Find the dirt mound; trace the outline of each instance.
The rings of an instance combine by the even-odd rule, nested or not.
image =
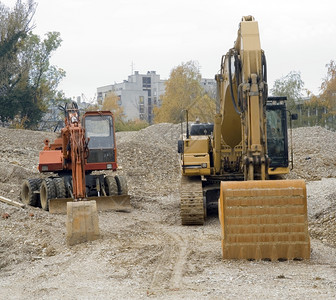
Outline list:
[[[153,125],[136,133],[132,132],[126,132],[117,133],[118,164],[122,169],[122,173],[127,175],[131,191],[139,195],[159,194],[164,196],[169,194],[173,191],[177,189],[180,178],[180,173],[178,156],[177,151],[177,142],[179,135],[179,129],[178,125],[170,124]]]
[[[294,169],[291,171],[290,178],[301,178],[308,181],[315,180],[320,180],[323,178],[336,178],[336,132],[330,131],[321,127],[307,127],[303,128],[297,128],[293,130]]]
[[[43,140],[48,139],[52,141],[56,138],[57,134],[52,132],[44,132],[24,130],[12,129],[4,128],[0,127],[0,138],[1,142],[0,155],[0,195],[11,198],[18,201],[20,192],[22,180],[33,176],[38,177],[40,176],[37,169],[39,154],[44,145]]]
[[[150,126],[137,132],[120,132],[116,134],[118,153],[118,163],[121,169],[117,171],[127,177],[130,194],[136,197],[148,197],[167,196],[179,190],[180,174],[180,167],[177,149],[177,141],[180,135],[180,124],[163,123]],[[47,138],[52,141],[56,138],[57,133],[0,128],[0,138],[3,142],[0,152],[0,194],[15,200],[19,200],[20,188],[23,179],[33,177],[41,177],[37,170],[38,158],[39,151],[43,148],[43,141]],[[288,178],[302,178],[307,181],[318,180],[325,178],[336,178],[336,160],[335,149],[336,133],[319,127],[293,129],[294,163],[294,167]],[[331,206],[330,201],[325,200],[333,197],[332,190],[328,189],[328,182],[323,180],[317,185],[315,184],[308,195],[311,221],[313,232],[316,225],[320,227],[318,220],[321,216],[321,211]],[[332,212],[328,209],[323,213],[324,219],[332,219]],[[324,239],[323,228],[318,233]],[[324,205],[314,205],[323,201]],[[315,201],[318,197],[320,202]]]
[[[319,239],[325,243],[336,247],[336,157],[336,132],[330,131],[321,127],[308,127],[304,128],[297,128],[293,130],[294,169],[290,173],[288,178],[301,178],[307,181],[308,198],[309,232],[311,237]]]
[[[179,215],[179,193],[180,171],[177,143],[180,133],[180,125],[168,124],[157,124],[137,132],[117,132],[118,163],[121,169],[117,171],[127,177],[133,209],[131,213],[107,212],[98,214],[102,239],[90,243],[77,245],[70,248],[65,245],[65,216],[54,215],[37,208],[20,209],[0,203],[0,287],[2,295],[5,299],[26,298],[107,298],[114,294],[119,298],[142,298],[153,297],[163,299],[190,298],[299,298],[313,298],[322,297],[332,299],[336,297],[335,271],[336,258],[336,188],[335,133],[319,127],[294,129],[293,134],[295,167],[289,177],[306,179],[307,183],[309,218],[309,231],[312,238],[312,259],[308,262],[269,263],[265,262],[221,261],[220,228],[216,217],[209,217],[204,227],[181,227]],[[37,169],[39,151],[43,148],[43,139],[55,140],[56,133],[5,129],[0,127],[0,138],[3,142],[0,151],[0,195],[18,201],[22,178],[39,176]]]

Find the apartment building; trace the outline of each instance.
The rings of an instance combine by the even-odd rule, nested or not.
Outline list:
[[[101,104],[108,93],[113,91],[119,98],[119,105],[123,107],[124,114],[127,120],[131,120],[138,119],[145,120],[151,124],[154,118],[153,111],[154,107],[160,107],[161,105],[160,96],[165,93],[165,80],[160,79],[160,75],[155,73],[157,71],[148,71],[147,74],[141,74],[136,70],[132,75],[128,76],[128,80],[124,80],[123,82],[100,87],[97,88],[97,101]],[[201,85],[210,96],[214,98],[216,97],[216,83],[215,79],[206,79],[202,78]]]
[[[98,103],[102,103],[106,95],[110,92],[114,92],[119,98],[119,105],[123,107],[125,117],[129,120],[140,119],[152,123],[153,121],[153,108],[160,105],[160,97],[165,91],[165,80],[160,79],[160,75],[156,74],[156,71],[148,71],[147,74],[141,74],[136,70],[133,75],[128,76],[128,80],[125,80],[121,83],[117,83],[110,85],[99,87],[97,89],[97,99]]]

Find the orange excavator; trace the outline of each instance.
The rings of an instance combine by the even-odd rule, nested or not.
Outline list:
[[[96,111],[86,112],[81,121],[77,104],[73,102],[64,108],[65,116],[65,124],[60,136],[51,145],[48,139],[44,141],[45,145],[43,151],[40,152],[38,170],[42,172],[54,172],[51,176],[44,179],[27,179],[22,183],[21,198],[24,203],[34,206],[40,206],[51,213],[67,213],[67,239],[69,245],[89,240],[93,240],[99,237],[98,210],[130,210],[130,202],[126,179],[121,175],[112,176],[93,171],[117,170],[117,157],[113,114],[109,111]]]

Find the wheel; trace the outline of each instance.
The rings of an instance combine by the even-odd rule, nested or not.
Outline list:
[[[118,195],[118,186],[116,180],[114,176],[107,176],[104,178],[105,184],[106,194],[109,196],[113,196]]]
[[[42,182],[42,179],[40,178],[36,179],[35,179],[37,191],[40,191],[40,187]],[[37,200],[36,201],[36,205],[37,207],[41,207],[40,198],[40,193],[36,193]]]
[[[120,175],[116,175],[115,178],[116,181],[118,186],[118,194],[121,195],[126,195],[128,194],[128,190],[126,178],[125,177]]]
[[[55,186],[56,196],[58,198],[65,198],[67,197],[65,185],[64,179],[60,177],[55,177],[57,178],[53,178],[53,182]]]
[[[24,180],[22,185],[21,192],[21,199],[23,203],[29,205],[33,206],[37,206],[38,204],[38,195],[39,194],[33,193],[39,189],[39,187],[40,179],[26,179],[28,180]]]
[[[56,198],[56,190],[55,185],[52,178],[47,178],[42,181],[40,189],[40,200],[42,209],[46,210],[47,212],[49,209],[49,205],[50,199]]]

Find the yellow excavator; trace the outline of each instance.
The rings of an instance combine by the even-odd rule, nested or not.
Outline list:
[[[206,218],[207,206],[217,202],[222,235],[222,243],[223,259],[308,259],[310,255],[310,241],[308,232],[306,187],[304,180],[288,180],[280,179],[289,171],[286,97],[268,97],[266,58],[260,44],[258,24],[252,16],[242,17],[238,31],[238,35],[233,47],[222,57],[220,71],[215,77],[217,84],[217,104],[213,127],[209,124],[193,124],[179,143],[179,151],[181,155],[182,175],[180,192],[181,196],[181,217],[183,225],[202,225]],[[193,127],[201,125],[208,129],[193,130]],[[289,115],[295,120],[295,115]]]

